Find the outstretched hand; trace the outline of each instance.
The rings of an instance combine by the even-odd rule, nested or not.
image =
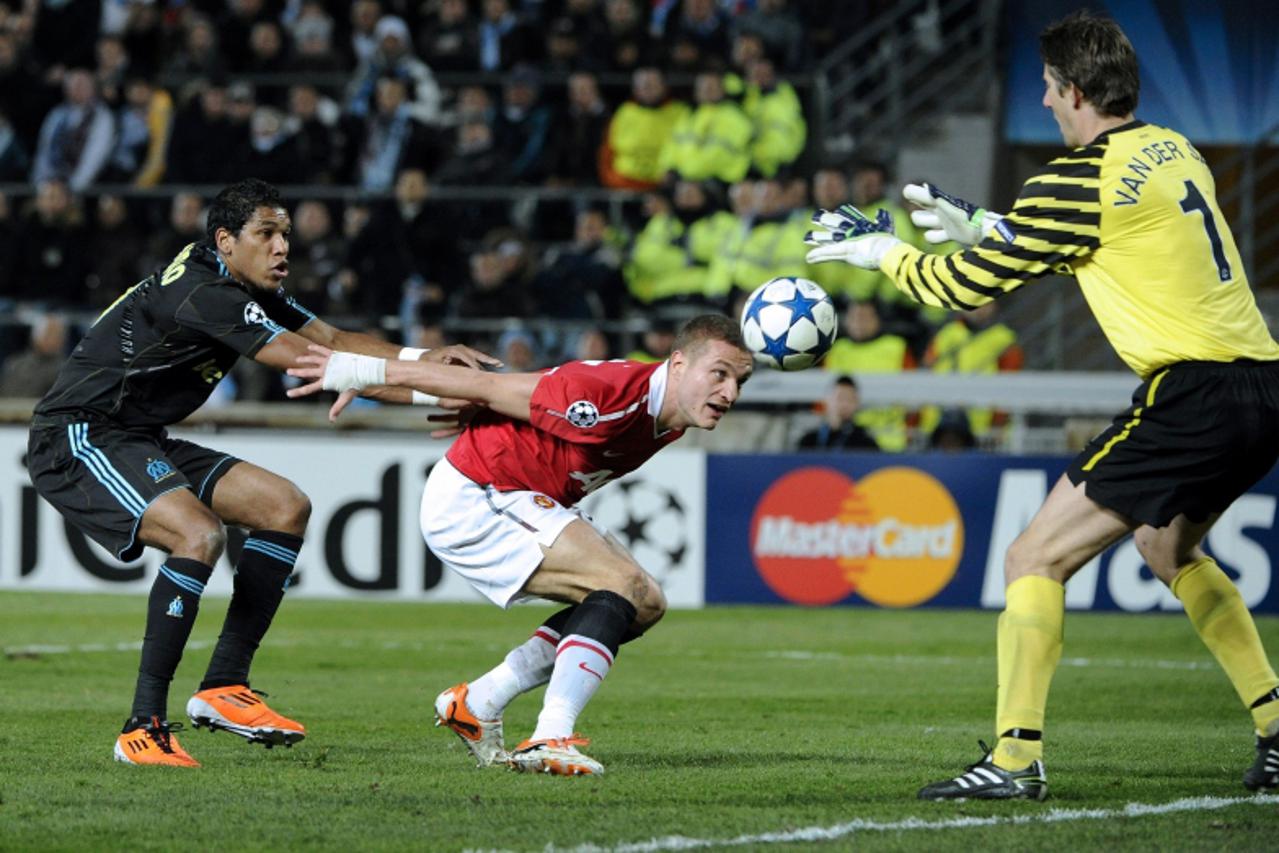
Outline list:
[[[287,396],[291,398],[299,398],[317,393],[324,390],[335,390],[325,387],[326,372],[334,352],[318,344],[308,344],[308,353],[301,354],[297,360],[298,366],[287,369],[288,375],[298,378],[313,380],[306,384],[286,391]],[[339,415],[358,395],[358,389],[348,388],[341,392],[329,411],[329,421],[334,422]]]
[[[429,350],[422,360],[447,365],[455,365],[466,366],[477,369],[484,367],[500,368],[504,366],[502,361],[494,357],[465,345],[456,344]]]
[[[819,227],[806,233],[805,243],[816,247],[806,254],[808,264],[839,260],[866,269],[878,269],[882,257],[900,241],[894,234],[892,217],[886,209],[881,208],[874,219],[868,217],[853,205],[845,203],[833,211],[819,210],[811,220]]]

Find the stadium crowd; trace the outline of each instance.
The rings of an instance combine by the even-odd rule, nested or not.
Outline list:
[[[812,154],[802,90],[820,56],[849,35],[850,5],[871,16],[881,4],[804,0],[359,0],[169,0],[0,2],[0,184],[20,188],[0,198],[0,309],[12,318],[0,334],[0,395],[39,395],[42,356],[55,363],[85,322],[203,233],[203,208],[220,184],[251,175],[285,187],[294,216],[288,288],[309,309],[419,347],[460,339],[491,349],[517,370],[577,357],[664,357],[670,323],[707,309],[733,311],[755,286],[776,275],[801,275],[818,281],[847,308],[842,339],[827,366],[842,373],[910,369],[1006,369],[1012,334],[984,335],[993,319],[949,319],[903,300],[883,275],[840,265],[808,266],[802,239],[813,210],[852,200],[866,211],[888,206],[907,240],[926,246],[890,195],[890,175],[879,163],[822,163]],[[888,450],[904,447],[903,412],[868,413],[863,423]],[[250,400],[282,397],[272,383],[241,381],[234,394]],[[980,352],[981,365],[959,364],[956,346]],[[530,197],[520,189],[548,187],[571,191]]]

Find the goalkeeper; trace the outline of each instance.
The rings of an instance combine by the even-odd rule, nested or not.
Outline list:
[[[924,207],[913,216],[932,242],[953,239],[968,247],[947,256],[929,256],[897,240],[883,211],[873,222],[850,205],[813,217],[821,229],[808,234],[809,262],[841,261],[887,273],[898,288],[921,303],[966,310],[1003,296],[1052,272],[1074,275],[1112,346],[1142,380],[1129,407],[1076,458],[1023,533],[1010,546],[1005,557],[1006,603],[997,631],[998,678],[995,746],[962,774],[921,789],[921,799],[1045,798],[1048,788],[1042,761],[1045,708],[1051,679],[1061,654],[1065,582],[1092,558],[1131,532],[1146,564],[1180,599],[1192,624],[1230,679],[1256,730],[1256,758],[1242,777],[1248,790],[1279,786],[1279,681],[1266,656],[1251,615],[1233,583],[1201,544],[1222,511],[1270,470],[1279,452],[1279,351],[1258,310],[1232,236],[1216,202],[1213,175],[1189,140],[1172,130],[1135,120],[1139,65],[1129,40],[1113,21],[1080,13],[1048,26],[1039,36],[1045,86],[1043,99],[1071,149],[1026,182],[1010,214],[1000,217],[925,185],[906,187],[905,196]]]

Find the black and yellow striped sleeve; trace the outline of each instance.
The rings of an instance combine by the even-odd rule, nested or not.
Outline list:
[[[1105,149],[1103,145],[1084,146],[1054,161],[1026,182],[1012,211],[1005,216],[992,235],[975,246],[947,255],[930,255],[903,243],[890,250],[881,262],[881,269],[892,279],[896,287],[917,302],[955,310],[969,310],[1007,294],[1032,279],[1057,271],[1070,272],[1065,265],[1096,250],[1100,244],[1100,172]]]

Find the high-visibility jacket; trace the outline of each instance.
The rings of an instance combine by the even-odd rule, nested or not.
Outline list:
[[[996,323],[974,333],[967,324],[957,319],[946,324],[936,333],[924,359],[934,372],[948,373],[993,374],[1001,370],[1020,369],[1022,356],[1015,332],[1004,323]],[[997,416],[993,409],[968,408],[967,412],[970,428],[974,436],[980,437],[989,434]],[[929,431],[935,428],[940,418],[940,411],[935,407],[927,407],[921,414],[920,428]]]
[[[750,166],[749,147],[753,131],[751,122],[738,104],[727,99],[718,102],[700,105],[677,121],[659,159],[660,171],[674,170],[681,178],[697,181],[714,178],[725,183],[735,183],[745,178]]]
[[[854,341],[848,338],[837,339],[823,362],[825,369],[834,373],[856,375],[868,373],[898,373],[913,365],[907,341],[898,335],[884,334],[866,341]],[[854,422],[868,431],[884,451],[897,452],[905,450],[908,438],[905,408],[898,406],[862,408],[854,417]]]
[[[605,186],[620,188],[633,188],[656,185],[663,179],[664,171],[660,164],[661,151],[670,138],[676,124],[689,113],[688,105],[679,101],[668,101],[657,107],[645,106],[633,101],[627,101],[616,111],[610,124],[606,139],[607,143],[601,177]]]
[[[794,220],[770,220],[756,223],[746,231],[739,227],[712,263],[709,291],[726,299],[736,290],[748,293],[770,279],[780,276],[792,276],[810,278],[813,267],[804,258],[809,247],[802,242],[808,228],[804,223]]]
[[[637,301],[648,304],[670,298],[710,296],[707,286],[711,262],[731,240],[739,225],[737,218],[727,211],[717,211],[686,226],[678,217],[670,214],[660,214],[650,219],[633,243],[630,261],[624,271],[629,290]]]
[[[759,172],[770,177],[776,174],[779,168],[795,161],[803,150],[806,139],[806,124],[799,99],[791,85],[783,80],[767,93],[754,85],[746,87],[743,108],[753,125],[754,135],[750,148],[752,163]]]

